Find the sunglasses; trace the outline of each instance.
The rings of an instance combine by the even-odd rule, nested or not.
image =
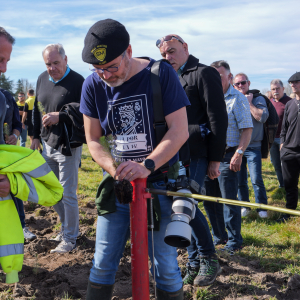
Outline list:
[[[234,86],[246,85],[245,84],[249,81],[246,80],[244,81],[242,81],[234,84]]]
[[[167,42],[173,39],[175,39],[179,41],[179,42],[183,44],[183,42],[181,40],[176,37],[171,35],[168,35],[162,38],[157,40],[156,42],[156,46],[159,48],[164,44],[162,43]]]

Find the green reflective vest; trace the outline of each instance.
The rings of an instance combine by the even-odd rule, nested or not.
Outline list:
[[[46,206],[52,206],[59,202],[62,198],[63,192],[63,188],[50,168],[38,151],[34,151],[23,147],[8,145],[0,145],[0,174],[4,174],[9,178],[11,189],[11,194],[23,201],[31,201]],[[18,282],[18,272],[22,269],[24,249],[24,237],[18,213],[11,195],[4,198],[0,198],[0,263],[4,272],[6,273],[6,283],[11,283]]]

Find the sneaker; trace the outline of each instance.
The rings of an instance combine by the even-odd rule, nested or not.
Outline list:
[[[250,213],[251,209],[247,208],[242,208],[241,211],[241,216],[244,217],[245,217]]]
[[[228,240],[220,240],[216,242],[213,242],[214,246],[221,245],[226,245]]]
[[[204,286],[211,285],[215,281],[217,276],[221,274],[222,270],[219,264],[218,258],[216,254],[209,256],[200,256],[200,269],[198,274],[194,280],[194,286]]]
[[[267,211],[259,211],[258,215],[259,215],[260,218],[267,218],[268,216]]]
[[[62,240],[56,248],[51,250],[50,253],[65,253],[71,251],[76,248],[76,243],[68,242],[67,242],[64,240]]]
[[[219,250],[226,252],[231,256],[232,256],[236,253],[234,252],[240,251],[243,247],[241,246],[240,248],[236,248],[228,247],[225,246],[225,247]]]
[[[31,241],[37,238],[36,235],[31,232],[28,227],[24,227],[23,230],[24,238],[27,240]]]
[[[275,221],[278,223],[284,223],[288,221],[290,217],[290,216],[286,214],[282,214],[282,216],[278,219]]]
[[[194,280],[198,274],[199,270],[199,266],[198,268],[194,268],[190,266],[188,266],[187,269],[185,277],[183,279],[183,284],[185,285],[189,284],[193,284]]]
[[[56,241],[61,242],[63,239],[63,232],[60,231],[57,235],[58,236],[55,236],[49,239],[52,241]]]

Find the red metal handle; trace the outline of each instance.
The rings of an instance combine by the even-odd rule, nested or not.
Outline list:
[[[146,198],[149,198],[149,194],[145,192],[147,179],[137,179],[130,183],[133,185],[133,200],[130,206],[130,225],[131,247],[131,259],[132,281],[132,300],[149,300],[149,279],[148,256],[148,241],[147,218],[147,203]]]

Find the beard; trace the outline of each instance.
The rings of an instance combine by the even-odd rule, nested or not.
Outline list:
[[[128,80],[128,76],[130,72],[131,69],[130,62],[126,55],[124,58],[124,68],[123,72],[119,75],[117,76],[113,76],[107,80],[103,79],[105,78],[101,78],[108,86],[112,87],[116,87],[121,86],[124,82]]]

